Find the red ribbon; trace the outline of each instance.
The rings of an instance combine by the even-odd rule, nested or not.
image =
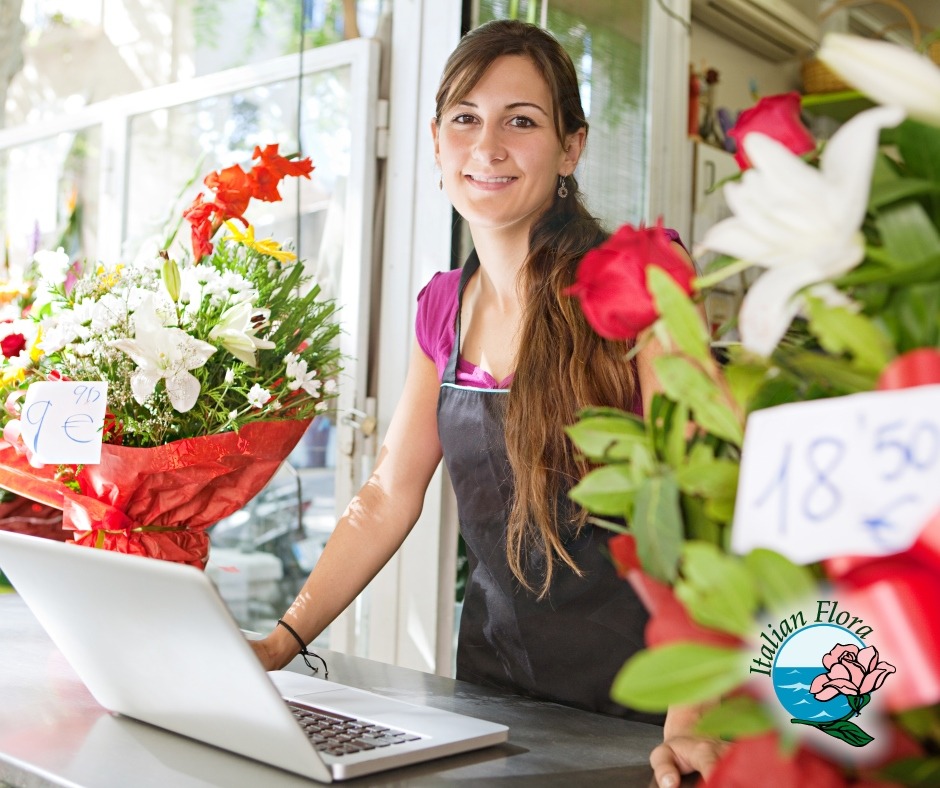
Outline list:
[[[848,556],[827,560],[824,564],[827,574],[834,582],[838,604],[871,626],[880,653],[899,669],[879,690],[890,710],[897,711],[940,703],[940,542],[940,509],[928,521],[912,547],[895,555],[870,557]],[[887,390],[940,383],[940,351],[930,348],[920,348],[900,356],[885,368],[879,380],[878,390]]]

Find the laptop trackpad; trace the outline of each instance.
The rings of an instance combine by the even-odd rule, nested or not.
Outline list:
[[[333,691],[344,688],[345,686],[311,676],[285,670],[269,671],[268,675],[280,694],[285,697],[296,697],[301,693],[307,695]]]

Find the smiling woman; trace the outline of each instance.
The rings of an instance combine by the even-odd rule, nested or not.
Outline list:
[[[441,113],[432,124],[436,156],[441,169],[445,188],[457,211],[470,223],[510,232],[519,232],[525,241],[532,224],[550,205],[559,182],[572,174],[584,144],[587,132],[582,128],[560,140],[556,122],[551,113],[552,96],[548,86],[531,60],[525,56],[513,55],[497,59],[472,90]],[[504,104],[504,96],[513,98]]]
[[[573,484],[587,472],[587,462],[574,448],[564,430],[584,407],[604,406],[639,412],[659,387],[651,368],[660,347],[649,341],[628,361],[632,340],[603,338],[593,331],[569,290],[584,257],[608,235],[586,208],[574,173],[586,144],[588,128],[573,62],[557,40],[535,25],[503,20],[484,25],[465,35],[445,66],[431,128],[443,187],[470,229],[474,250],[462,269],[436,274],[418,296],[416,340],[405,386],[371,476],[338,523],[318,563],[284,620],[288,623],[252,645],[268,668],[283,666],[299,652],[296,631],[304,644],[317,635],[353,598],[399,547],[420,513],[427,485],[443,457],[453,484],[469,569],[458,643],[457,678],[610,715],[661,721],[611,700],[610,685],[627,657],[641,649],[647,613],[633,589],[619,579],[606,550],[610,533],[587,522],[586,512],[567,496]],[[690,716],[670,714],[665,723],[671,746],[657,749],[656,772],[663,786],[678,783],[678,764],[706,771],[718,745],[690,735]],[[651,227],[679,269],[691,267],[673,232]]]

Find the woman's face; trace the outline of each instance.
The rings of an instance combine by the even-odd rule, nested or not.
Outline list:
[[[530,59],[524,56],[513,55],[497,58],[469,93],[455,105],[443,113],[439,124],[432,122],[436,156],[446,191],[454,206],[474,229],[510,229],[528,232],[534,222],[550,205],[558,187],[558,176],[572,174],[584,144],[584,129],[569,136],[563,147],[556,134],[551,93],[548,85]]]

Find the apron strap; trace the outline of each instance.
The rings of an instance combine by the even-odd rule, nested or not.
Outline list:
[[[457,308],[455,322],[455,340],[442,379],[442,383],[454,384],[456,380],[456,369],[460,346],[462,297],[466,286],[469,280],[479,267],[479,260],[476,252],[474,249],[468,257],[462,269],[457,297]]]

